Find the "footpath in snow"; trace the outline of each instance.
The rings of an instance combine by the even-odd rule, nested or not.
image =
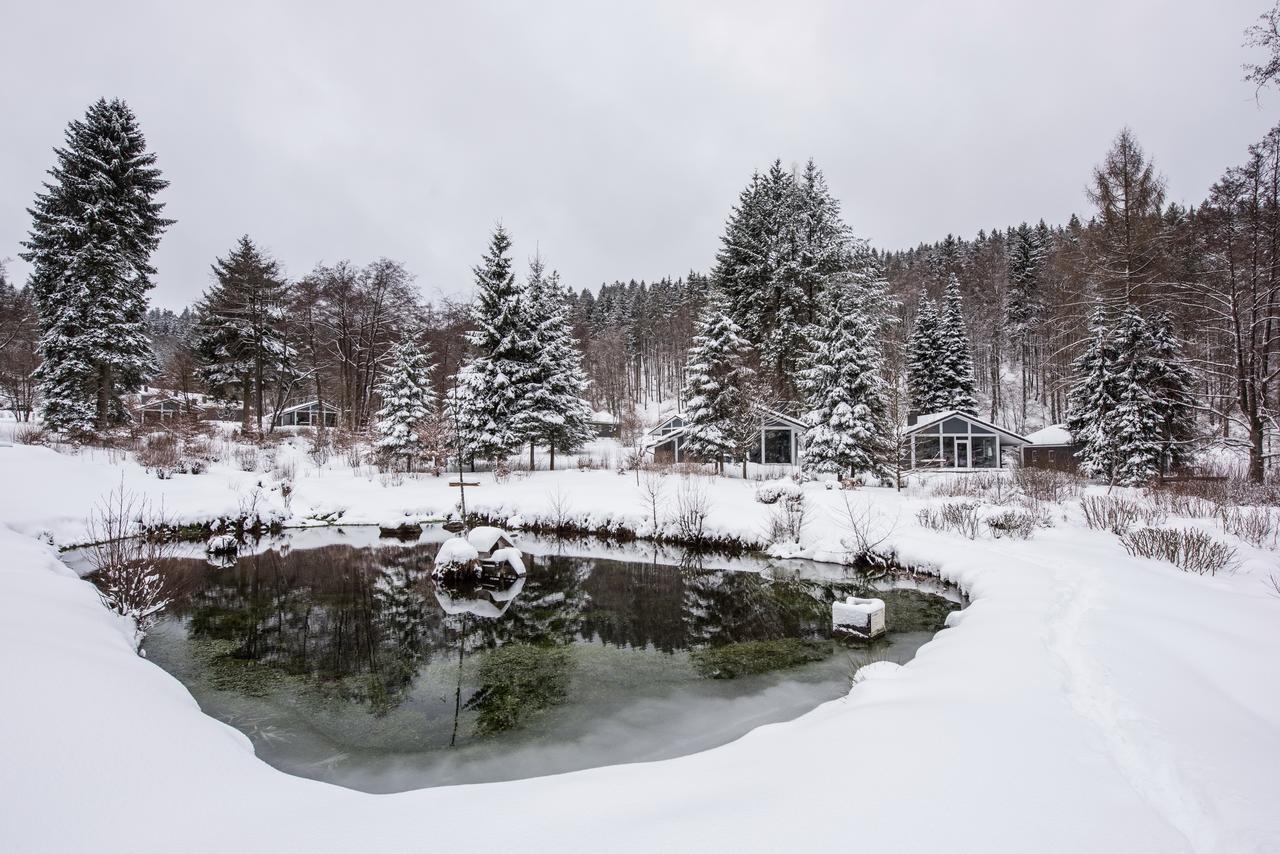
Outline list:
[[[1026,541],[970,539],[920,529],[914,514],[929,498],[873,488],[845,494],[806,484],[811,510],[803,548],[829,552],[840,535],[846,496],[884,531],[905,562],[929,565],[970,593],[972,604],[902,669],[877,668],[842,698],[789,723],[763,727],[732,744],[683,758],[511,782],[370,795],[282,774],[255,758],[245,737],[201,712],[182,684],[134,653],[121,620],[103,608],[94,589],[61,564],[53,547],[82,540],[88,507],[119,484],[148,495],[176,520],[201,521],[256,505],[286,512],[273,474],[215,466],[209,473],[161,479],[101,452],[75,455],[21,446],[0,448],[0,603],[0,684],[5,685],[0,746],[0,849],[13,852],[310,851],[761,851],[842,850],[896,852],[1280,852],[1280,602],[1264,583],[1277,555],[1245,548],[1236,573],[1211,579],[1126,555],[1114,536],[1078,525],[1078,508],[1054,508],[1055,525]],[[398,483],[337,466],[322,471],[299,464],[287,514],[297,520],[341,512],[343,522],[386,522],[449,510],[457,496],[443,478],[407,478]],[[645,499],[634,478],[607,471],[539,473],[498,486],[485,474],[468,503],[487,512],[543,516],[566,509],[616,524],[645,525]],[[708,528],[758,541],[768,518],[749,482],[707,478]],[[675,508],[677,476],[662,501]]]

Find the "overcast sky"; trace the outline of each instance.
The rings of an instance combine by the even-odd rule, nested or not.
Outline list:
[[[99,96],[121,96],[133,107],[171,185],[163,196],[176,223],[160,244],[155,303],[175,309],[196,298],[209,282],[209,263],[245,232],[270,249],[296,277],[321,261],[397,258],[408,264],[426,295],[468,293],[471,271],[496,220],[509,227],[521,263],[537,250],[577,289],[613,279],[656,278],[710,267],[725,216],[751,172],[778,158],[791,165],[815,157],[857,234],[891,249],[1042,217],[1054,223],[1088,209],[1083,187],[1119,128],[1130,125],[1169,181],[1171,199],[1193,202],[1278,119],[1280,99],[1241,81],[1242,33],[1269,0],[982,2],[863,0],[828,3],[331,3],[154,3],[0,0],[0,253],[19,282],[28,270],[16,257],[29,226],[28,207],[68,123]]]

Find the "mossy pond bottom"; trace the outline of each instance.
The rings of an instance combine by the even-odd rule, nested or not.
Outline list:
[[[591,543],[522,539],[529,574],[512,583],[442,584],[429,575],[441,533],[410,543],[376,539],[364,529],[281,537],[227,566],[212,566],[201,557],[173,558],[164,568],[175,598],[144,644],[148,659],[184,682],[204,711],[246,733],[261,759],[287,772],[370,792],[392,792],[430,786],[521,778],[609,764],[670,758],[730,742],[762,724],[787,720],[848,692],[852,671],[871,660],[907,661],[940,627],[960,597],[936,585],[894,577],[876,582],[837,567],[742,558],[700,558]],[[868,646],[832,637],[830,603],[849,594],[876,595],[887,601],[888,636]]]

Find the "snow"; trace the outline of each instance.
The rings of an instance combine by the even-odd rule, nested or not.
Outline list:
[[[515,548],[503,548],[492,552],[491,559],[496,563],[505,563],[519,576],[524,576],[526,571],[520,550]]]
[[[1073,440],[1071,434],[1064,425],[1059,424],[1043,428],[1026,435],[1025,437],[1032,445],[1071,445]]]
[[[454,537],[443,542],[440,546],[435,559],[436,566],[458,566],[467,564],[479,557],[477,549],[466,540],[460,537]]]
[[[1241,567],[1229,576],[1201,577],[1126,555],[1114,535],[1081,527],[1078,507],[1053,508],[1054,525],[1027,541],[964,538],[919,528],[914,512],[934,499],[920,492],[870,488],[851,493],[804,484],[811,520],[800,540],[806,554],[839,557],[847,530],[845,499],[874,516],[903,561],[928,567],[967,590],[972,602],[906,666],[861,668],[849,694],[791,722],[761,727],[733,744],[676,759],[595,769],[524,781],[369,795],[283,774],[255,758],[245,736],[202,713],[182,684],[132,651],[129,625],[103,607],[95,590],[62,564],[47,542],[82,543],[89,506],[118,485],[146,494],[177,520],[237,513],[249,500],[300,525],[339,512],[344,525],[447,513],[458,499],[447,478],[408,476],[392,481],[334,460],[319,468],[294,444],[276,452],[298,463],[289,512],[273,475],[215,462],[207,474],[158,479],[115,452],[60,453],[31,445],[0,448],[0,603],[0,684],[4,685],[4,726],[0,728],[0,848],[26,852],[277,851],[405,851],[431,826],[431,846],[454,851],[763,851],[833,849],[856,835],[859,849],[888,851],[1079,852],[1260,854],[1280,850],[1280,600],[1266,591],[1277,555],[1240,544]],[[648,525],[636,480],[610,471],[547,471],[468,490],[468,507],[505,519],[518,512],[531,524],[566,504],[574,516],[609,524]],[[769,514],[750,481],[706,478],[709,530],[760,541]],[[682,477],[669,475],[666,513],[672,513]],[[492,822],[493,803],[502,803],[503,822]]]
[[[509,540],[506,534],[501,528],[490,526],[477,526],[469,531],[466,538],[472,547],[480,552],[490,553],[500,541]]]

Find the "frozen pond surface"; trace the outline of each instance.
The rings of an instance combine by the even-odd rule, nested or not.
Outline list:
[[[420,541],[377,540],[376,530],[351,528],[292,532],[221,568],[197,556],[174,558],[165,567],[176,599],[144,644],[149,659],[185,683],[205,712],[245,732],[261,758],[284,771],[374,793],[535,776],[603,765],[668,758],[724,744],[763,724],[787,720],[847,693],[853,669],[875,659],[905,662],[937,631],[960,597],[928,580],[868,580],[849,570],[808,563],[690,555],[643,546],[521,538],[529,575],[513,583],[444,585],[429,576],[442,531],[427,530]],[[830,603],[851,593],[885,598],[890,634],[872,645],[859,645],[831,638]]]

